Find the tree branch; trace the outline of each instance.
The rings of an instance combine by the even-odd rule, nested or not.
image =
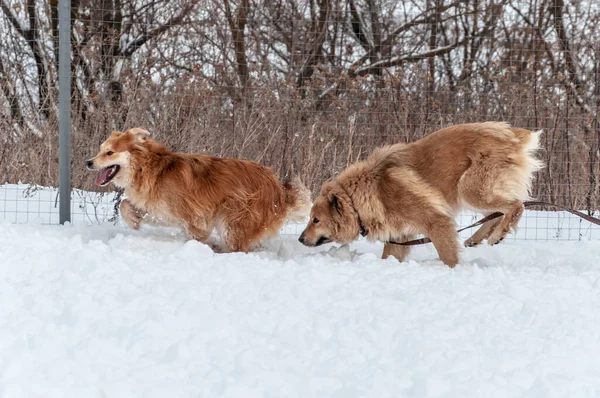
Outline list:
[[[28,31],[31,32],[31,39],[33,39],[36,33],[36,25],[35,4],[35,0],[27,0],[26,8],[28,15],[29,23],[29,27]]]
[[[0,0],[1,3],[1,7],[4,14],[7,18],[11,24],[20,35],[27,40],[28,40],[28,36],[30,33],[30,31],[26,31],[20,24],[16,18],[6,4],[5,0]]]
[[[585,103],[583,96],[582,98],[584,86],[577,73],[577,68],[575,59],[570,47],[570,43],[564,26],[563,15],[564,0],[553,0],[550,8],[552,14],[557,35],[559,39],[559,46],[565,57],[566,67],[569,77],[569,84],[565,84],[567,88],[571,88],[574,93],[576,101],[583,111],[590,112],[589,108]]]
[[[373,47],[373,46],[369,41],[367,36],[365,32],[365,27],[361,17],[356,8],[355,4],[353,0],[349,0],[350,11],[351,15],[351,23],[352,31],[356,38],[359,42],[365,51],[369,52]]]
[[[0,58],[0,81],[0,85],[5,96],[9,104],[11,111],[11,115],[12,119],[16,121],[19,126],[23,127],[24,123],[24,120],[16,91],[14,88],[14,84],[12,80],[5,70],[4,65]]]
[[[522,13],[520,9],[516,7],[511,3],[509,4],[511,8],[520,16],[531,29],[533,29],[538,39],[541,43],[543,47],[544,51],[550,62],[550,66],[554,74],[555,68],[555,59],[552,51],[550,47],[544,38],[539,26],[535,25],[527,16]]]
[[[296,81],[296,87],[302,87],[307,80],[309,80],[314,72],[314,67],[317,62],[322,51],[322,49],[325,39],[330,5],[329,0],[321,0],[319,3],[320,10],[319,11],[319,18],[316,31],[316,35],[314,44],[308,55],[308,56]]]
[[[384,49],[391,47],[396,37],[402,33],[416,26],[424,24],[429,24],[437,15],[426,15],[434,11],[440,14],[451,8],[459,5],[461,1],[456,1],[445,6],[441,6],[437,11],[435,7],[426,10],[412,20],[398,27],[392,32],[377,46],[372,48],[363,56],[352,64],[349,69],[356,69],[365,63],[368,59],[372,59],[374,55],[378,52],[384,53]],[[444,22],[444,19],[440,19],[438,23]],[[453,16],[449,18],[455,18]]]
[[[421,53],[420,54],[399,56],[384,60],[379,61],[364,67],[359,68],[353,71],[350,69],[349,74],[351,77],[360,76],[376,73],[379,69],[396,66],[407,63],[416,62],[425,59],[442,55],[448,53],[463,43],[466,39],[462,39],[450,45]]]
[[[235,54],[238,73],[242,87],[246,88],[249,76],[246,54],[245,37],[245,29],[247,21],[247,13],[249,5],[249,0],[242,0],[236,12],[235,19],[233,16],[230,5],[229,0],[223,0],[227,20],[230,28]]]
[[[165,23],[155,28],[150,30],[129,43],[126,47],[121,50],[121,55],[125,57],[129,57],[132,55],[147,42],[165,32],[174,26],[180,25],[181,23],[189,13],[197,1],[192,1],[183,8],[178,15],[172,17]]]
[[[42,48],[37,42],[37,37],[39,33],[36,29],[37,19],[35,11],[35,0],[28,0],[26,6],[27,13],[29,21],[29,29],[25,30],[18,21],[6,4],[5,0],[0,0],[2,11],[12,25],[17,31],[26,41],[32,52],[35,61],[38,78],[38,86],[39,104],[41,109],[41,113],[46,117],[50,116],[49,89],[47,79],[47,69],[43,57]]]

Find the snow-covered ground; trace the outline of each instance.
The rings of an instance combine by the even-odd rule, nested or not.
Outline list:
[[[149,228],[135,232],[118,225],[89,225],[85,222],[64,226],[0,222],[0,398],[25,397],[311,397],[600,397],[600,240],[564,241],[509,240],[495,247],[484,246],[462,251],[462,264],[453,270],[442,265],[430,244],[416,248],[408,263],[379,259],[381,245],[360,241],[348,247],[329,245],[313,249],[302,247],[292,232],[303,226],[287,226],[287,233],[267,244],[263,251],[249,254],[215,254],[206,246],[171,230]]]

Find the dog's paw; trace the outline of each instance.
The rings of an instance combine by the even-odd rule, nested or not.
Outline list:
[[[227,253],[228,251],[224,244],[218,239],[214,236],[210,236],[209,238],[201,242],[209,247],[214,253],[219,254]]]
[[[220,245],[216,243],[212,242],[207,242],[206,245],[210,247],[213,252],[217,254],[223,254],[228,252],[227,249]]]
[[[488,244],[492,246],[496,245],[500,243],[504,240],[505,236],[501,236],[499,237],[492,237],[488,238]]]
[[[123,214],[123,219],[126,225],[130,228],[134,230],[139,230],[140,228],[141,222],[141,218],[134,216],[136,215],[127,214]]]
[[[474,247],[478,246],[481,242],[479,241],[475,241],[471,238],[468,239],[464,241],[464,246],[467,247]]]

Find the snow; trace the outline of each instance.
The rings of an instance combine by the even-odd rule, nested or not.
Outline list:
[[[463,250],[461,264],[452,270],[442,265],[431,245],[419,246],[407,262],[379,259],[382,245],[358,241],[349,247],[333,245],[311,248],[301,246],[292,232],[303,227],[288,225],[282,236],[268,243],[262,251],[248,254],[215,254],[200,242],[188,241],[177,231],[154,228],[133,231],[115,224],[90,225],[88,218],[67,226],[40,225],[38,219],[28,223],[0,222],[0,397],[377,397],[597,397],[600,390],[600,240],[546,241],[511,239],[495,247],[484,246]]]

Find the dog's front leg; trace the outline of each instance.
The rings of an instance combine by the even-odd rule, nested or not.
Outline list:
[[[210,236],[213,229],[207,228],[199,227],[192,225],[188,225],[187,230],[188,234],[194,239],[199,241],[207,245],[216,253],[226,253],[227,251],[226,249],[220,246],[217,242],[211,241]]]
[[[385,243],[382,255],[382,259],[385,259],[392,255],[395,258],[400,262],[405,261],[411,250],[411,246],[406,246],[388,243]],[[405,234],[400,234],[397,238],[393,239],[398,242],[402,242],[409,241],[415,237],[413,235]]]
[[[140,210],[133,205],[131,203],[128,199],[124,199],[120,205],[120,212],[126,224],[131,228],[135,230],[139,230],[142,220],[147,213],[141,210]]]
[[[440,258],[444,263],[452,268],[459,262],[459,250],[458,233],[456,232],[454,220],[446,216],[435,221],[430,225],[426,234],[430,238],[436,249]]]

